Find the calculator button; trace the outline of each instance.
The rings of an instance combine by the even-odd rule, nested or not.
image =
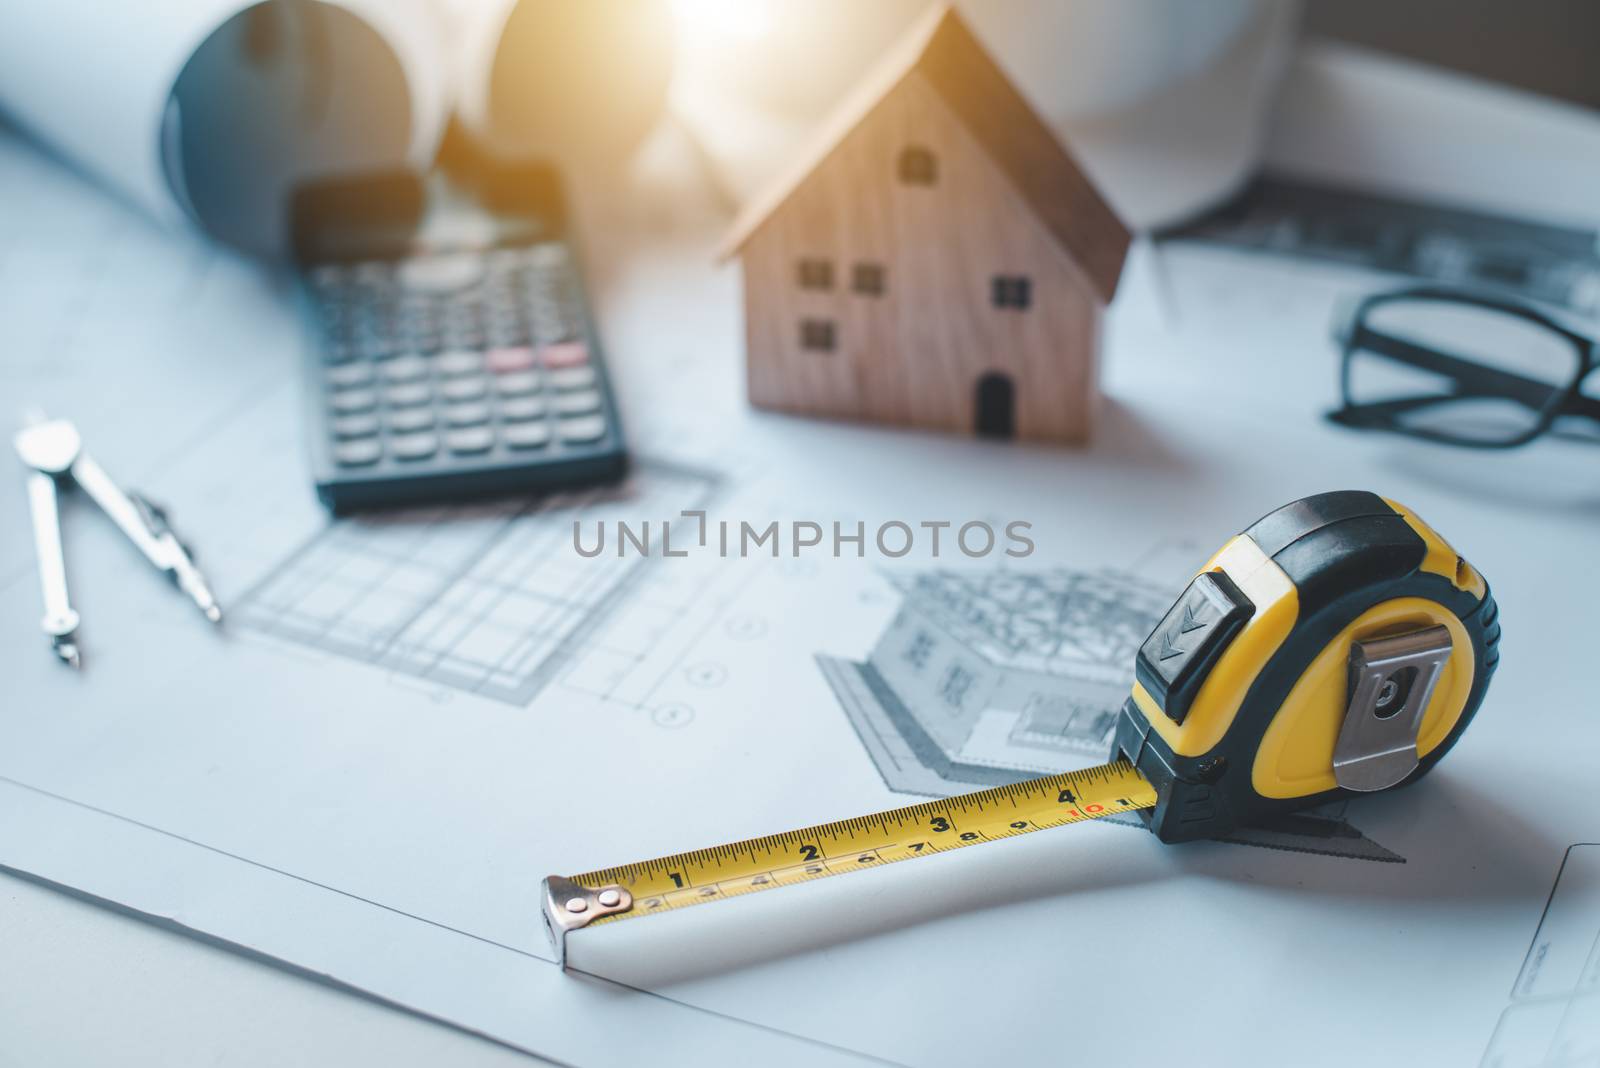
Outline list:
[[[555,368],[578,366],[587,363],[589,359],[587,347],[584,343],[575,341],[565,341],[542,346],[541,357],[546,367]]]
[[[375,377],[372,367],[365,363],[347,363],[330,369],[326,372],[326,379],[329,385],[336,389],[345,389],[370,385]]]
[[[460,454],[472,454],[485,452],[492,448],[495,438],[493,433],[488,427],[469,427],[448,432],[445,439],[448,447],[452,452]]]
[[[341,466],[349,467],[369,465],[376,462],[382,455],[382,444],[375,438],[343,442],[335,446],[333,453],[334,461]]]
[[[487,384],[482,377],[448,379],[438,388],[441,395],[449,401],[467,401],[479,399],[487,393]]]
[[[551,385],[558,390],[584,389],[594,385],[597,377],[593,367],[586,366],[565,367],[552,371],[549,376]]]
[[[397,458],[405,460],[416,460],[425,459],[435,454],[439,447],[438,436],[432,433],[414,433],[393,437],[390,441],[390,450]]]
[[[416,355],[405,355],[384,364],[382,373],[386,381],[393,383],[401,383],[419,381],[427,376],[429,367],[425,359]]]
[[[433,411],[427,407],[415,407],[395,410],[388,413],[385,422],[392,431],[400,433],[408,433],[427,429],[433,426],[435,419]]]
[[[486,365],[492,372],[503,373],[525,371],[534,367],[537,361],[534,351],[526,346],[510,346],[490,349],[486,356]]]
[[[565,416],[586,414],[600,410],[601,396],[596,390],[586,390],[581,392],[557,395],[554,399],[555,410]]]
[[[332,420],[332,430],[335,437],[345,439],[368,437],[376,434],[379,428],[379,420],[375,414],[367,413],[340,417]]]
[[[484,357],[479,352],[463,350],[449,350],[442,353],[436,357],[434,362],[437,372],[443,376],[455,376],[475,373],[481,370],[484,364]]]
[[[579,443],[596,441],[604,437],[608,424],[603,416],[588,416],[579,418],[562,420],[558,423],[559,433],[563,441]]]
[[[502,420],[509,422],[519,422],[539,418],[546,413],[547,407],[543,399],[537,396],[527,396],[503,399],[499,409]]]
[[[414,407],[427,404],[432,397],[432,393],[426,385],[417,383],[409,383],[389,387],[384,394],[385,399],[390,406],[399,408]]]
[[[528,449],[541,447],[547,444],[551,437],[550,429],[543,423],[520,423],[506,426],[501,431],[502,438],[509,447],[516,449]]]
[[[503,396],[518,396],[538,392],[542,385],[542,378],[537,372],[527,371],[499,375],[495,380],[496,391]]]
[[[352,414],[369,411],[377,405],[377,394],[369,389],[338,391],[330,397],[330,407],[338,414]]]
[[[444,411],[445,422],[451,426],[459,427],[480,425],[489,422],[491,411],[490,406],[480,401],[448,405]]]

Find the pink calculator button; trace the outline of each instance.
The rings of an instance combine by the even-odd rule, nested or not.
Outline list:
[[[585,343],[574,341],[549,344],[542,347],[540,352],[544,365],[549,368],[571,367],[586,364],[590,358]]]
[[[534,351],[526,346],[513,346],[488,349],[484,358],[486,367],[491,371],[497,373],[506,373],[524,371],[534,367],[537,361]]]

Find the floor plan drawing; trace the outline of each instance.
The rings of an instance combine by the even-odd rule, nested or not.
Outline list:
[[[900,608],[864,662],[819,655],[821,670],[888,787],[899,792],[939,797],[1092,765],[1107,759],[1117,713],[1131,686],[1135,653],[1171,601],[1171,589],[1125,571],[1055,569],[1037,572],[932,570],[889,577],[902,598]],[[1360,834],[1344,820],[1342,803],[1291,816],[1277,826],[1238,831],[1231,840],[1261,846],[1390,862],[1404,859]]]
[[[233,615],[240,627],[517,705],[528,704],[640,590],[662,585],[649,581],[661,557],[630,552],[583,559],[572,549],[573,524],[674,516],[684,509],[702,508],[715,489],[717,477],[699,469],[648,463],[620,486],[520,499],[438,507],[334,521],[296,551],[244,596]],[[615,659],[642,658],[647,650],[624,644],[609,650]]]

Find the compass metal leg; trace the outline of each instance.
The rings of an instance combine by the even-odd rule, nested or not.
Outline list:
[[[81,619],[70,604],[61,536],[56,482],[50,475],[35,471],[28,476],[27,484],[41,587],[45,611],[40,625],[51,638],[56,655],[73,667],[81,667],[81,651],[75,636]]]

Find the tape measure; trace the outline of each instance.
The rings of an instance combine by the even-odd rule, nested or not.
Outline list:
[[[1370,492],[1340,491],[1306,498],[1275,510],[1229,541],[1203,566],[1141,646],[1136,656],[1134,685],[1118,716],[1109,764],[850,819],[569,877],[551,876],[543,883],[543,916],[563,968],[568,934],[574,930],[870,868],[1123,812],[1138,812],[1162,842],[1213,838],[1336,798],[1397,788],[1419,779],[1451,748],[1474,716],[1498,663],[1498,610],[1481,575],[1409,509]]]

